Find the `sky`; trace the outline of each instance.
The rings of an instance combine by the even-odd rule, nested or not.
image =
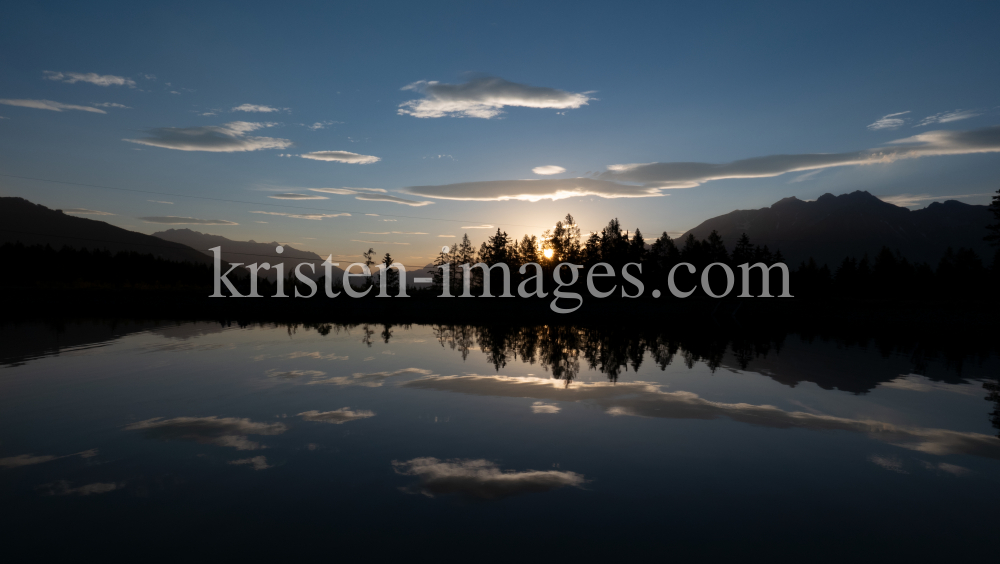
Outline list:
[[[674,236],[733,209],[759,209],[791,195],[806,200],[864,190],[911,210],[948,199],[985,205],[1000,186],[1000,3],[801,3],[527,2],[207,3],[19,3],[6,7],[0,34],[0,193],[145,233],[183,227],[240,240],[275,241],[336,258],[355,259],[370,246],[408,265],[423,265],[466,232],[477,245],[498,228],[513,236],[540,235],[569,212],[585,232],[600,230],[613,217],[650,240],[665,231]]]

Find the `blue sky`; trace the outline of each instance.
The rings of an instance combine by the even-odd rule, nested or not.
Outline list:
[[[984,205],[1000,185],[1000,98],[1000,34],[994,33],[1000,6],[992,3],[495,3],[326,3],[281,4],[19,3],[8,8],[0,27],[0,168],[2,174],[168,193],[176,196],[123,192],[0,177],[0,195],[24,197],[53,208],[95,210],[115,215],[87,216],[146,233],[181,226],[238,239],[294,243],[296,247],[351,258],[371,246],[409,264],[425,264],[451,235],[482,241],[490,231],[468,226],[493,224],[514,235],[537,234],[571,211],[585,232],[599,229],[613,216],[650,237],[664,231],[676,234],[733,209],[760,208],[789,195],[807,199],[861,189],[916,208],[948,197]],[[150,223],[164,216],[225,221],[236,225]],[[733,163],[726,168],[647,163]],[[565,170],[546,176],[532,171],[543,165]],[[291,215],[350,214],[311,220]],[[184,196],[202,196],[250,203],[206,201]],[[326,199],[280,199],[285,193]],[[372,200],[388,195],[408,202]]]

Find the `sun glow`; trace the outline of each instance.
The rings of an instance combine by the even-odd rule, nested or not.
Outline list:
[[[545,249],[543,252],[544,257],[548,259],[552,258],[554,253],[552,249]]]

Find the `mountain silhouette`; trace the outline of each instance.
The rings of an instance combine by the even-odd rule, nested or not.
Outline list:
[[[948,248],[969,247],[986,260],[993,256],[993,251],[983,239],[992,217],[986,206],[965,204],[954,200],[935,202],[921,210],[911,210],[885,202],[863,190],[837,196],[828,193],[813,201],[803,201],[793,197],[785,198],[766,208],[754,210],[738,210],[705,221],[684,235],[692,234],[702,240],[716,229],[730,251],[744,232],[754,245],[767,245],[772,252],[780,250],[788,264],[795,266],[811,257],[821,265],[825,263],[834,269],[846,257],[861,258],[865,253],[872,259],[883,246],[899,252],[910,261],[925,262],[935,266]]]
[[[54,210],[18,197],[0,197],[0,244],[20,242],[25,245],[49,245],[58,250],[65,246],[78,249],[104,249],[114,253],[126,251],[148,254],[167,260],[200,264],[211,264],[211,258],[184,244],[164,240],[157,237],[123,229],[101,221],[67,215],[59,210]]]
[[[288,245],[283,245],[283,251],[280,255],[276,252],[277,242],[261,243],[254,241],[234,241],[222,236],[185,229],[171,229],[155,233],[154,236],[164,240],[182,244],[198,250],[210,256],[213,254],[209,249],[220,245],[222,249],[222,259],[227,262],[248,264],[265,262],[271,264],[271,269],[259,271],[260,275],[272,281],[276,279],[275,264],[283,263],[285,275],[291,274],[299,263],[309,263],[315,265],[315,274],[308,268],[304,267],[302,272],[310,278],[316,279],[324,275],[325,271],[322,265],[325,259],[316,253],[296,249]],[[343,270],[333,266],[332,271],[335,280],[342,280]]]

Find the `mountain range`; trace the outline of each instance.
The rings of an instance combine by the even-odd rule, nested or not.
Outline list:
[[[715,229],[731,251],[742,234],[746,233],[753,245],[767,245],[772,252],[780,250],[786,262],[794,267],[811,257],[836,269],[845,257],[861,258],[866,253],[871,259],[885,246],[900,253],[912,262],[926,262],[934,267],[948,248],[971,247],[986,264],[991,263],[995,251],[983,238],[993,217],[987,206],[966,204],[953,200],[932,203],[923,209],[911,210],[885,202],[864,190],[838,196],[825,194],[814,201],[804,201],[793,197],[785,198],[768,207],[755,210],[738,210],[705,221],[683,235],[693,234],[697,239],[706,238]]]
[[[67,246],[75,248],[105,249],[114,253],[128,251],[152,255],[171,261],[211,264],[211,258],[189,246],[117,227],[102,221],[68,215],[59,210],[54,210],[18,197],[0,197],[0,244],[19,241],[26,245],[48,244],[57,249]]]
[[[705,221],[683,235],[704,239],[714,230],[719,233],[730,251],[744,232],[755,245],[767,245],[772,252],[780,250],[786,262],[794,267],[811,257],[835,269],[845,257],[874,256],[884,245],[915,262],[926,262],[935,267],[947,248],[972,248],[987,265],[993,260],[995,251],[983,238],[993,217],[987,206],[966,204],[952,200],[932,203],[924,209],[912,210],[885,202],[867,192],[857,191],[837,196],[826,194],[814,201],[803,201],[793,197],[783,199],[768,207],[754,210],[737,210]],[[0,243],[19,241],[27,245],[48,244],[55,248],[70,247],[149,253],[168,260],[211,264],[211,247],[222,246],[224,262],[249,264],[254,262],[283,263],[288,275],[300,261],[315,264],[316,272],[303,271],[313,279],[323,274],[323,256],[284,245],[281,255],[276,253],[277,242],[237,241],[188,229],[171,229],[148,235],[116,227],[102,221],[71,216],[18,197],[0,197]],[[433,275],[434,269],[430,264],[418,270],[407,272],[407,278]],[[344,272],[334,266],[333,275],[339,278]],[[274,268],[268,272],[268,278],[274,280]]]
[[[316,253],[296,249],[288,245],[282,245],[283,251],[280,255],[276,253],[277,242],[259,243],[253,240],[247,241],[234,241],[222,236],[203,233],[186,229],[171,229],[152,234],[156,237],[190,247],[212,256],[211,248],[222,246],[222,259],[227,262],[248,264],[265,262],[272,265],[270,270],[260,270],[260,274],[273,282],[276,277],[275,264],[283,264],[286,276],[293,272],[299,263],[309,263],[314,265],[315,273],[304,267],[302,273],[315,280],[325,273],[322,263],[326,260]],[[332,272],[335,279],[341,279],[344,270],[332,266]]]

